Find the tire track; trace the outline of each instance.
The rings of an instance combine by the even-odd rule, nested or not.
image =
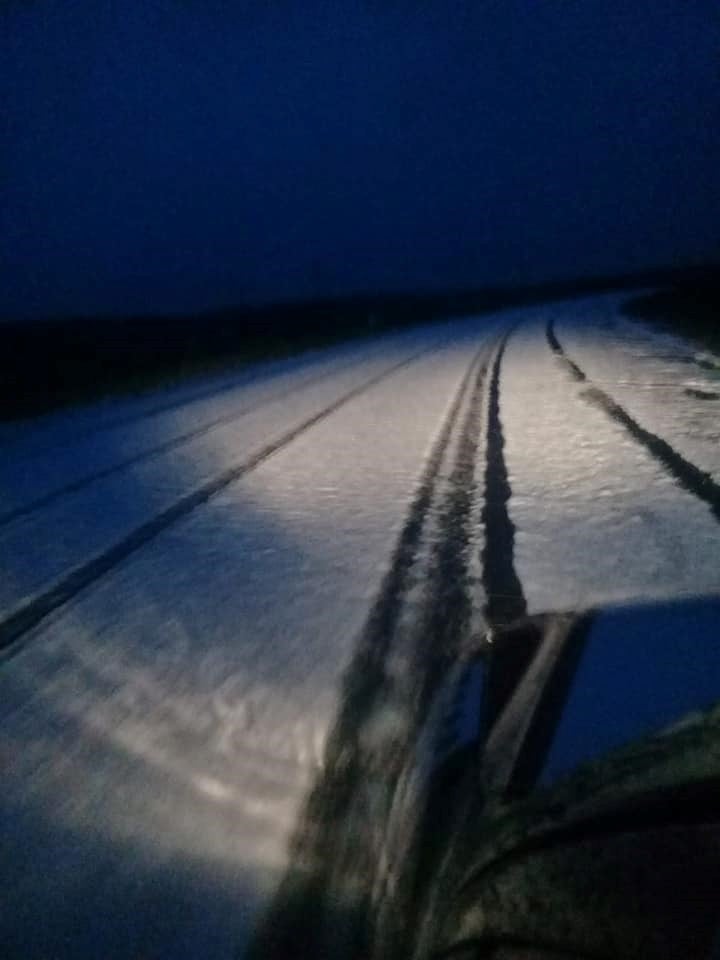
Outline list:
[[[491,627],[506,625],[526,614],[526,602],[514,562],[515,527],[509,515],[508,504],[512,494],[504,454],[504,439],[500,414],[500,374],[502,361],[508,340],[516,328],[514,326],[505,336],[499,346],[494,360],[488,394],[486,459],[484,499],[481,521],[485,530],[485,540],[482,553],[483,584],[486,596],[485,616]]]
[[[425,711],[451,665],[456,661],[470,632],[474,609],[469,566],[469,552],[473,534],[471,527],[476,494],[474,480],[482,427],[481,411],[489,362],[486,355],[480,362],[461,430],[453,468],[441,509],[437,540],[433,546],[433,556],[427,582],[429,587],[420,640],[416,655],[420,662],[417,667],[425,672],[422,696],[419,705],[421,713]]]
[[[38,450],[30,450],[17,458],[19,463],[35,459],[60,446],[84,440],[103,432],[116,429],[149,419],[163,414],[231,391],[240,387],[251,385],[255,382],[252,371],[246,371],[227,382],[200,390],[192,395],[171,400],[122,416],[95,424],[79,431],[66,440],[60,440],[45,446]],[[350,361],[349,366],[355,361]],[[48,415],[53,416],[51,411]]]
[[[714,518],[720,523],[720,487],[709,474],[687,460],[664,439],[644,428],[608,394],[589,381],[586,374],[567,356],[554,331],[554,321],[551,317],[546,326],[546,339],[551,349],[575,379],[588,385],[580,394],[590,404],[602,410],[613,420],[623,426],[630,436],[644,448],[674,479],[681,487],[695,496],[708,506]]]
[[[0,622],[0,652],[15,647],[24,636],[49,616],[72,600],[82,591],[93,584],[173,524],[254,469],[274,454],[287,446],[301,435],[371,388],[435,349],[437,344],[415,353],[381,372],[341,396],[270,443],[246,460],[231,467],[179,500],[147,522],[139,526],[106,550],[73,569],[53,586],[23,604]]]
[[[460,715],[468,706],[466,680],[477,667],[478,640],[488,627],[476,600],[481,577],[476,576],[474,536],[480,531],[477,475],[481,437],[486,433],[488,400],[487,377],[493,352],[490,344],[479,364],[454,451],[454,461],[439,508],[437,521],[428,533],[431,544],[430,556],[424,574],[424,590],[410,659],[416,682],[396,677],[385,693],[384,707],[399,701],[408,718],[406,740],[389,777],[391,801],[385,820],[380,854],[376,858],[372,908],[372,927],[379,956],[406,956],[416,936],[424,892],[419,879],[435,872],[440,851],[435,841],[448,826],[464,761],[478,745],[457,744]],[[400,686],[405,702],[395,692]]]
[[[249,959],[341,955],[351,958],[369,955],[379,914],[373,891],[385,845],[385,830],[395,791],[437,691],[457,659],[465,655],[474,612],[473,585],[469,572],[476,492],[475,473],[483,426],[494,435],[483,480],[492,497],[505,476],[499,415],[499,374],[503,351],[512,329],[502,338],[495,354],[490,387],[486,389],[493,344],[486,344],[475,354],[431,453],[384,580],[346,676],[339,714],[327,748],[323,774],[311,793],[293,841],[290,868],[248,955]],[[492,551],[506,541],[497,533],[508,529],[507,499],[498,501],[489,516]],[[503,584],[502,600],[507,611],[507,563],[486,552],[484,560],[493,567],[488,582]],[[522,590],[516,577],[513,617],[525,609]],[[443,469],[454,437],[456,441],[451,473],[443,480]],[[427,560],[420,558],[429,536],[433,536]],[[480,416],[485,396],[488,418]],[[436,499],[438,512],[428,532]],[[398,906],[396,889],[390,910]],[[413,870],[399,879],[405,885]],[[438,498],[439,483],[448,485]],[[409,885],[401,897],[413,896]],[[413,605],[411,594],[421,594]]]
[[[427,672],[422,707],[415,720],[421,738],[433,727],[432,715],[444,693],[443,684],[457,665],[483,659],[487,670],[488,656],[476,641],[526,614],[526,600],[514,566],[514,527],[507,511],[511,493],[504,456],[504,439],[500,417],[500,376],[505,347],[519,324],[515,323],[504,334],[478,376],[474,401],[468,413],[453,474],[437,552],[438,561],[431,573],[432,590],[429,634],[425,639]],[[409,955],[423,941],[422,918],[428,909],[427,877],[442,875],[449,852],[437,838],[452,836],[454,820],[464,807],[463,790],[474,794],[479,788],[476,765],[480,740],[463,744],[455,755],[447,753],[416,798],[405,801],[404,817],[420,815],[422,824],[388,870],[381,915],[382,956]],[[474,470],[483,468],[478,456],[483,431],[486,437],[480,515],[474,509]],[[469,555],[473,522],[485,533],[480,556],[479,577],[471,578],[475,558]],[[411,779],[423,765],[415,746],[420,741],[416,733],[405,769]],[[476,608],[471,590],[481,582],[486,601],[481,612]],[[391,829],[401,832],[408,829],[397,818]],[[398,839],[388,834],[389,845]]]
[[[364,358],[360,358],[302,382],[233,412],[213,419],[202,425],[100,470],[92,472],[59,487],[23,505],[0,514],[0,528],[49,506],[66,496],[76,493],[90,485],[145,461],[177,448],[220,427],[245,417],[273,403],[284,399],[302,390],[316,385],[362,362]]]
[[[429,455],[395,547],[389,566],[346,673],[339,712],[327,744],[323,771],[310,794],[292,840],[288,871],[247,955],[250,960],[279,960],[291,955],[301,960],[327,955],[355,958],[366,955],[372,938],[371,890],[378,866],[377,859],[394,786],[406,759],[404,744],[413,734],[428,669],[428,638],[453,598],[461,607],[444,634],[449,653],[467,616],[467,605],[461,597],[467,586],[462,571],[467,541],[472,466],[479,429],[477,414],[490,348],[486,342],[473,356]],[[429,579],[428,617],[422,617],[409,632],[401,620],[443,466],[468,394],[470,398],[461,429],[457,455],[439,525],[445,537],[458,536],[457,543],[439,545],[430,566],[438,575]],[[391,654],[400,654],[402,679],[388,662]],[[448,583],[458,573],[459,583]]]

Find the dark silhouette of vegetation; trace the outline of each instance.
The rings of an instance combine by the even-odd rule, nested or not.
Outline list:
[[[624,303],[624,313],[629,317],[651,322],[668,331],[682,334],[696,340],[699,344],[716,353],[720,353],[720,268],[713,271],[698,275],[693,282],[686,282],[646,295],[634,298]]]
[[[705,268],[555,282],[524,287],[501,287],[429,294],[364,295],[332,299],[232,308],[199,315],[130,317],[74,317],[35,321],[6,320],[0,323],[0,420],[33,416],[57,407],[115,393],[139,391],[191,376],[256,360],[282,356],[308,348],[412,324],[604,290],[679,282],[689,284],[711,273]]]

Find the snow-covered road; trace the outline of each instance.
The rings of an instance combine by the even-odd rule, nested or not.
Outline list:
[[[0,429],[0,647],[0,877],[4,894],[0,922],[0,954],[20,958],[231,958],[238,955],[288,866],[288,844],[310,788],[322,779],[326,746],[349,716],[343,675],[381,666],[394,698],[380,731],[357,715],[363,743],[400,735],[417,689],[429,687],[428,667],[442,672],[486,621],[517,612],[579,608],[602,602],[720,592],[718,381],[710,364],[698,364],[692,347],[620,318],[617,297],[603,297],[439,324],[321,351],[139,399],[103,403]],[[640,426],[708,479],[699,492],[652,446],[592,399],[595,387],[607,393]],[[441,632],[445,655],[431,649]]]

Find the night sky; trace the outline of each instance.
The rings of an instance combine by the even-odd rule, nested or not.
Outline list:
[[[420,290],[532,281],[709,259],[720,251],[720,13],[717,0],[597,0],[470,2],[466,0],[297,0],[4,0],[0,9],[0,174],[0,316],[191,311],[249,301],[336,295],[355,291]]]

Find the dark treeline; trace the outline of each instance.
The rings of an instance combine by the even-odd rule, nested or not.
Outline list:
[[[624,304],[624,313],[629,317],[652,322],[670,331],[680,331],[716,353],[720,351],[720,268],[713,273],[698,278],[696,283],[683,283],[648,294],[632,298]]]
[[[111,393],[139,390],[223,366],[292,353],[313,346],[421,322],[624,287],[674,285],[675,311],[692,296],[705,303],[709,297],[696,291],[710,288],[713,271],[707,267],[588,279],[515,288],[507,287],[435,294],[372,295],[229,309],[184,316],[62,318],[39,321],[7,321],[0,324],[0,419],[33,416],[56,407]],[[644,298],[636,308],[638,315],[656,309],[655,301]]]

